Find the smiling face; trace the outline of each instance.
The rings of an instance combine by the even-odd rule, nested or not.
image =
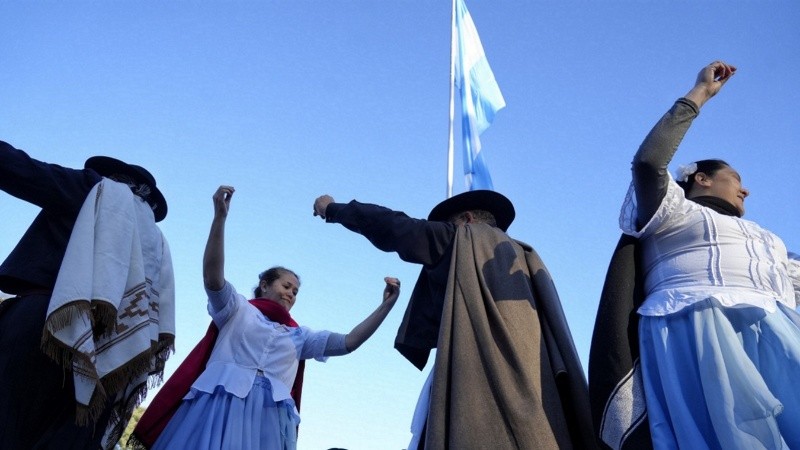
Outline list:
[[[296,300],[296,297],[299,290],[299,281],[293,273],[284,271],[271,284],[267,284],[266,280],[260,281],[260,286],[262,293],[262,297],[270,299],[284,306],[287,310],[291,310]]]
[[[749,191],[742,187],[741,178],[739,174],[728,165],[714,172],[711,176],[701,172],[695,174],[695,182],[691,192],[690,198],[697,196],[713,196],[727,201],[733,205],[744,215],[744,199],[749,195]]]

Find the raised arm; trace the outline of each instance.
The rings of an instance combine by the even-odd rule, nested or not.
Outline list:
[[[372,312],[369,316],[351,330],[345,337],[345,344],[347,352],[352,352],[360,346],[369,338],[370,338],[387,316],[395,304],[400,292],[400,282],[397,278],[385,277],[386,286],[383,293],[383,300],[376,310]]]
[[[212,197],[214,206],[214,215],[204,253],[203,262],[203,277],[205,288],[214,291],[218,291],[223,288],[225,283],[224,272],[224,241],[225,223],[229,209],[231,198],[235,190],[232,186],[223,186],[219,187]]]
[[[697,77],[694,87],[667,112],[652,129],[639,148],[632,162],[633,178],[637,200],[639,225],[646,224],[657,210],[666,193],[668,180],[667,167],[694,118],[699,114],[699,109],[712,97],[717,94],[722,87],[736,71],[735,67],[720,61],[715,61],[701,70]]]
[[[32,158],[25,152],[17,149],[5,142],[0,141],[0,190],[4,191],[13,196],[38,206],[46,210],[51,214],[77,214],[84,202],[86,196],[95,184],[103,178],[92,169],[79,170],[68,168],[55,164],[46,163]]]
[[[728,80],[733,76],[737,68],[721,61],[715,61],[702,69],[698,74],[695,85],[684,97],[694,102],[700,108],[711,98],[717,94]]]
[[[319,216],[329,223],[338,223],[351,230],[364,236],[378,249],[388,252],[396,252],[404,261],[428,265],[435,264],[446,252],[455,235],[455,225],[447,222],[431,221],[412,218],[400,211],[396,211],[377,205],[352,201],[348,203],[337,203],[328,194],[317,198],[314,203],[314,215]]]

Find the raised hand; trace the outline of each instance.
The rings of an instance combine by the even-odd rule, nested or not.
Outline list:
[[[327,206],[331,203],[335,202],[331,196],[327,195],[322,195],[315,200],[313,207],[313,216],[319,216],[323,219],[325,219],[325,215]]]
[[[736,67],[721,61],[715,61],[710,64],[702,68],[697,77],[695,85],[692,89],[685,97],[691,100],[699,106],[701,106],[707,101],[719,92],[724,85],[736,72]]]
[[[230,205],[231,198],[235,191],[234,187],[225,185],[221,185],[212,196],[214,207],[215,216],[223,218],[227,217]]]
[[[400,280],[396,278],[390,277],[385,277],[384,280],[386,284],[383,295],[383,302],[392,302],[396,301],[399,296],[400,290]]]

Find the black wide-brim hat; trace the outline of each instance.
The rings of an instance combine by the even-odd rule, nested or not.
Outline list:
[[[84,167],[92,169],[101,175],[107,177],[117,174],[126,175],[132,178],[136,181],[147,185],[150,189],[150,193],[145,199],[153,208],[154,218],[156,222],[163,220],[167,214],[167,203],[163,195],[156,185],[156,181],[150,172],[140,166],[129,164],[115,158],[104,156],[93,156],[86,160]]]
[[[496,220],[498,228],[506,231],[515,218],[515,211],[513,205],[510,200],[501,194],[490,190],[475,190],[462,193],[449,198],[436,205],[431,211],[427,220],[436,221],[447,221],[454,215],[465,211],[476,210],[483,210],[492,213]]]

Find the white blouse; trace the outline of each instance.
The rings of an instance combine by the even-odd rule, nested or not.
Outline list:
[[[195,390],[212,394],[216,386],[221,386],[228,392],[241,398],[248,396],[257,375],[262,375],[271,381],[274,402],[285,400],[293,403],[290,394],[300,360],[313,358],[322,362],[328,360],[323,354],[330,331],[313,331],[306,327],[288,327],[269,320],[227,282],[220,292],[208,291],[209,298],[208,311],[220,331],[206,368],[194,383],[186,399],[193,397]],[[216,305],[223,305],[219,311],[214,310],[211,299]]]
[[[753,222],[736,217],[723,215],[685,198],[684,192],[670,176],[667,192],[658,210],[642,229],[637,228],[637,212],[634,187],[630,187],[621,211],[620,224],[622,231],[640,239],[645,277],[645,300],[637,312],[646,316],[661,316],[675,313],[690,305],[708,298],[714,298],[724,306],[753,305],[771,312],[776,310],[776,301],[794,309],[800,296],[800,284],[791,278],[800,276],[797,260],[789,260],[787,249],[780,238]]]

